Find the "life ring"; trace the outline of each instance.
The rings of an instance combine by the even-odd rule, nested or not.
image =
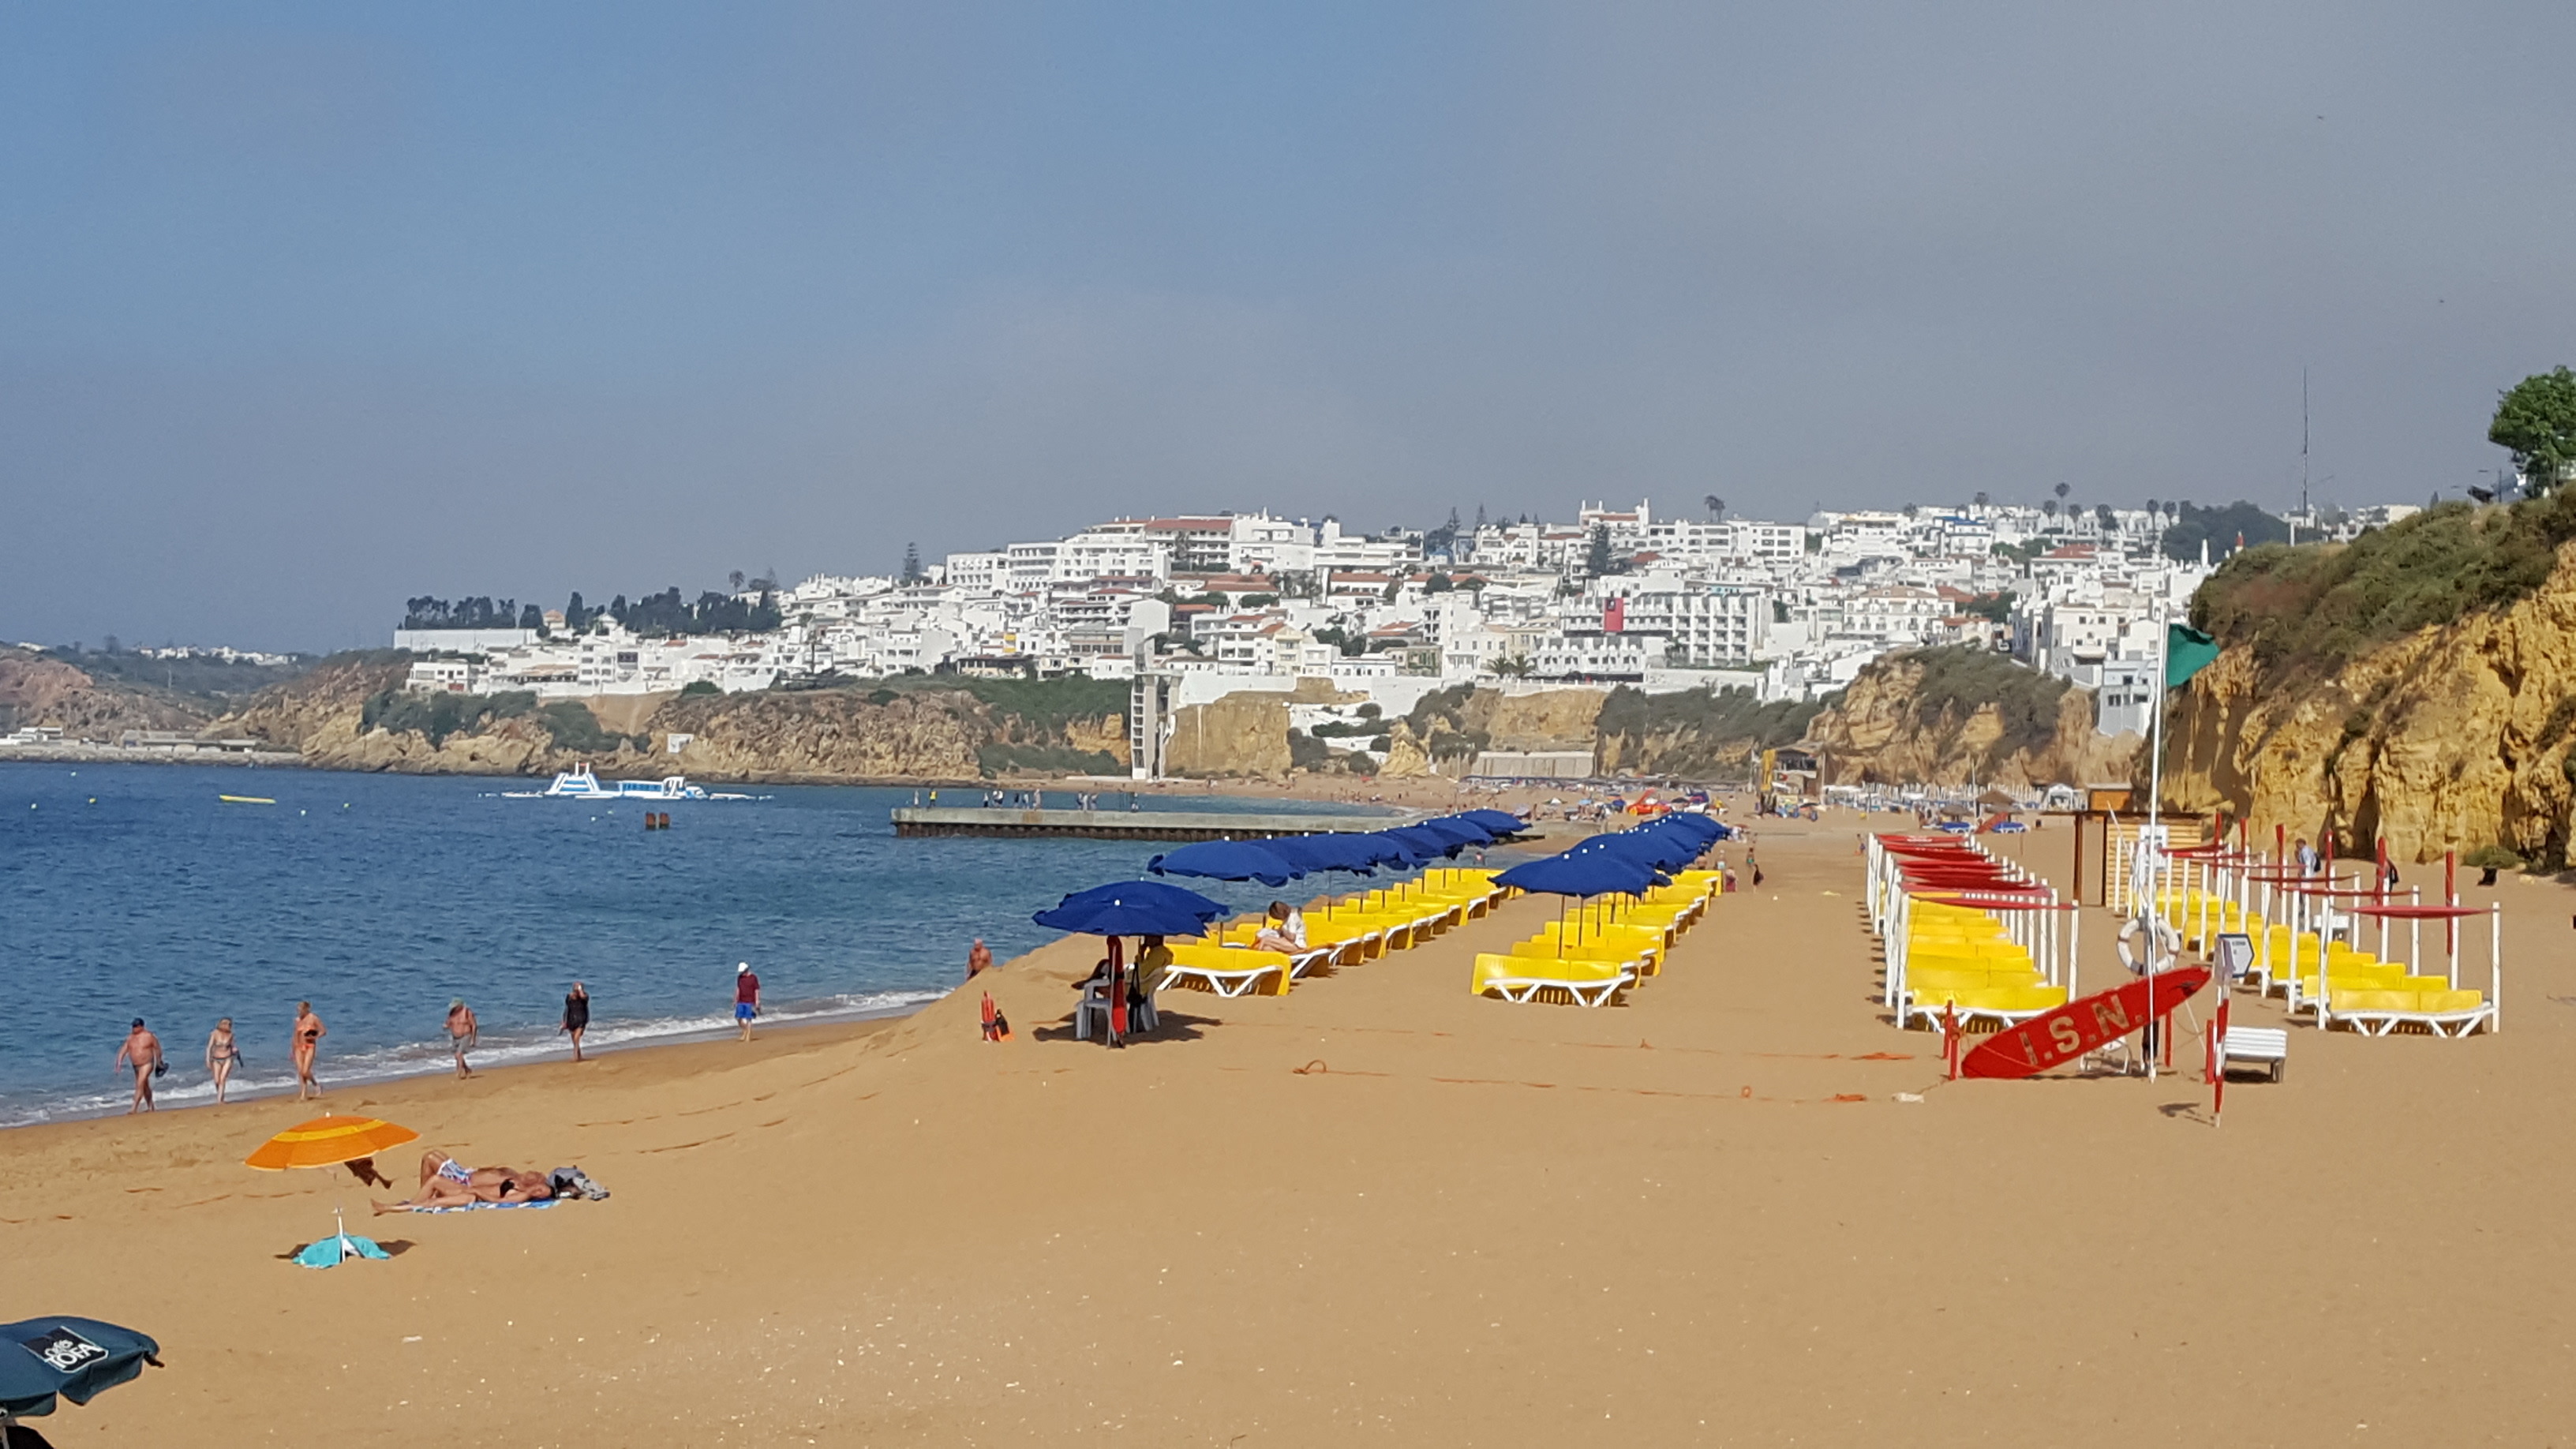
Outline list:
[[[2133,974],[2143,975],[2169,967],[2178,956],[2182,946],[2181,934],[2159,914],[2151,917],[2132,917],[2125,921],[2116,938],[2116,947],[2121,960]]]

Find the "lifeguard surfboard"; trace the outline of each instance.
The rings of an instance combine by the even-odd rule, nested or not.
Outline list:
[[[1990,1036],[1960,1060],[1960,1074],[1966,1077],[2021,1078],[2055,1067],[2163,1018],[2209,981],[2212,972],[2205,966],[2186,966],[2133,981],[2113,990],[2086,997]]]

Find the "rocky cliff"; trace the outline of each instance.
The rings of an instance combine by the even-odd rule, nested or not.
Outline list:
[[[2507,556],[2520,578],[2500,575],[2494,555],[2517,546],[2507,531],[2531,521],[2498,508],[2463,517],[2447,509],[2415,529],[2415,519],[2342,550],[2272,550],[2229,563],[2194,606],[2228,647],[2177,697],[2167,723],[2166,801],[2181,808],[2231,811],[2267,838],[2276,824],[2314,840],[2331,831],[2344,854],[2364,854],[2383,836],[2396,858],[2419,862],[2493,845],[2552,868],[2574,864],[2569,827],[2576,782],[2576,543],[2561,541],[2535,559]],[[2446,547],[2430,562],[2387,557],[2443,544],[2444,529],[2476,546],[2466,553]]]
[[[1818,754],[1826,783],[1992,784],[2016,791],[2054,785],[2128,780],[2141,753],[2142,741],[2133,734],[2108,739],[2095,732],[2092,695],[1988,652],[1959,647],[1890,653],[1863,669],[1839,699],[1816,716],[1804,745]]]
[[[633,697],[537,704],[530,696],[424,697],[399,692],[408,661],[381,655],[330,659],[293,683],[264,692],[220,726],[292,748],[314,767],[398,772],[543,775],[586,762],[603,773],[638,778],[678,772],[715,781],[961,781],[991,775],[1122,770],[1127,759],[1123,715],[1103,708],[1123,699],[1123,688],[1087,682],[903,681],[905,688]]]
[[[111,739],[124,729],[196,732],[217,714],[209,701],[99,678],[55,654],[0,646],[0,729],[42,725],[62,728],[69,737]]]

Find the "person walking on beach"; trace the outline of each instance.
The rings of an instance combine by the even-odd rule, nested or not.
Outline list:
[[[305,1100],[308,1094],[316,1099],[321,1095],[314,1072],[319,1040],[328,1030],[307,1000],[298,1004],[298,1012],[292,1032],[292,1055],[298,1082],[298,1101]]]
[[[206,1064],[212,1078],[216,1104],[226,1104],[228,1081],[241,1059],[234,1033],[232,1019],[228,1017],[220,1020],[208,1038],[205,1052]]]
[[[752,1040],[752,1023],[758,1014],[760,1002],[760,980],[746,961],[737,965],[735,1016],[740,1028],[740,1039],[745,1042]]]
[[[574,1062],[583,1062],[582,1041],[589,1019],[590,1006],[589,998],[583,983],[577,980],[565,999],[562,1021],[559,1032],[569,1034],[572,1045]]]
[[[134,1095],[128,1114],[155,1110],[153,1095],[153,1078],[165,1068],[162,1049],[157,1037],[147,1029],[144,1019],[135,1017],[116,1057],[116,1068],[120,1070],[131,1068],[135,1077]]]
[[[971,981],[975,976],[992,967],[993,959],[990,951],[983,939],[979,937],[974,939],[967,957],[967,979]]]
[[[475,1045],[478,1025],[472,1009],[460,998],[453,998],[446,1019],[446,1028],[450,1036],[458,1080],[473,1075],[466,1061],[467,1052]]]

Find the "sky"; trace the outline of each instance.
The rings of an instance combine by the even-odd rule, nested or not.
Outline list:
[[[910,541],[930,558],[1134,514],[1259,509],[1374,528],[1490,512],[1568,518],[1585,498],[1764,517],[1990,494],[2000,500],[2297,502],[2306,371],[2317,497],[2348,504],[2455,496],[2507,459],[2483,437],[2500,389],[2576,357],[2576,93],[2548,65],[2576,48],[2576,7],[2558,3],[1793,4],[805,5],[62,5],[0,0],[0,639],[325,649],[381,645],[412,594],[540,600],[722,587],[726,574],[889,573]]]

